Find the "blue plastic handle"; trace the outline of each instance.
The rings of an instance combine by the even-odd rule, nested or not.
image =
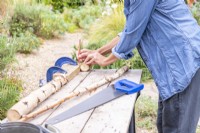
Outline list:
[[[75,66],[77,65],[77,62],[71,58],[67,57],[63,57],[59,58],[55,63],[55,66],[60,67],[62,67],[63,64],[67,64]]]
[[[138,92],[144,88],[144,85],[142,84],[138,84],[129,80],[125,79],[121,79],[123,80],[120,80],[114,84],[115,89],[119,91],[124,92],[127,94],[132,94]]]

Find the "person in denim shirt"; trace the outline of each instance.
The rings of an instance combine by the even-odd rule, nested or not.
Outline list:
[[[94,51],[86,49],[81,50],[78,55],[78,59],[89,65],[97,64],[101,66],[106,66],[113,63],[119,59],[123,59],[127,60],[133,56],[133,50],[136,46],[142,58],[152,75],[159,91],[159,103],[157,122],[158,133],[195,133],[200,113],[200,38],[200,28],[196,21],[193,17],[188,7],[183,0],[124,0],[124,13],[126,17],[126,22],[125,27],[121,35],[115,38],[109,43]],[[104,56],[109,53],[111,54],[108,56]]]

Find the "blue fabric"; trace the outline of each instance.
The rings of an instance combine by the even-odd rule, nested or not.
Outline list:
[[[183,91],[190,83],[192,78],[200,66],[200,28],[196,21],[193,17],[188,7],[183,0],[124,0],[124,13],[126,17],[126,24],[119,43],[112,49],[112,53],[117,57],[121,59],[130,59],[133,55],[132,50],[137,47],[140,54],[146,64],[152,75],[158,88],[160,97],[162,101],[167,99],[176,94]]]

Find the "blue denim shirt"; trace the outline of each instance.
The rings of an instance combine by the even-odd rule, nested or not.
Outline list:
[[[183,0],[124,0],[124,11],[126,18],[126,24],[119,43],[112,49],[112,53],[117,57],[123,59],[130,59],[133,55],[132,51],[136,47],[151,73],[153,77],[158,88],[160,97],[162,101],[169,98],[175,94],[180,92],[184,90],[190,83],[192,78],[200,67],[200,28],[196,21],[193,17],[188,7]]]

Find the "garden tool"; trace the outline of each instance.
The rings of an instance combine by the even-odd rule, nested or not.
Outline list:
[[[56,61],[54,66],[49,68],[47,71],[46,76],[46,80],[42,79],[40,79],[39,83],[39,87],[41,87],[45,84],[53,79],[53,74],[58,73],[66,74],[67,72],[66,70],[62,69],[62,66],[65,64],[67,64],[75,66],[77,65],[77,62],[72,59],[68,57],[62,57],[60,58]]]

